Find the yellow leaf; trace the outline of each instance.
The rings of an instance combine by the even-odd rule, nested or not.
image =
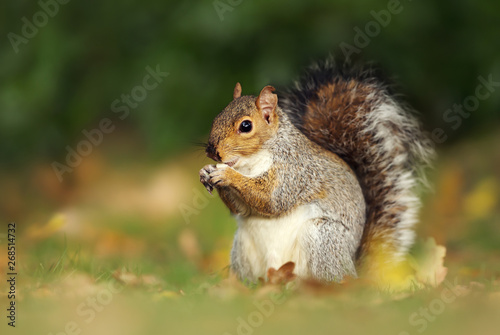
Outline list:
[[[167,290],[154,294],[153,299],[153,300],[158,301],[164,299],[173,299],[178,298],[180,297],[180,293],[173,291],[165,291]]]
[[[67,216],[62,213],[56,213],[49,221],[45,227],[45,229],[49,232],[55,232],[62,228],[65,225],[66,221],[66,217]]]
[[[46,238],[53,235],[56,232],[60,230],[66,225],[67,219],[66,215],[62,213],[55,213],[51,218],[46,224],[42,226],[38,225],[33,225],[28,228],[26,235],[28,239],[33,239],[37,240]]]
[[[489,178],[481,181],[469,195],[465,198],[464,209],[465,213],[470,219],[475,220],[484,218],[491,214],[495,207],[498,202],[498,191],[497,186],[493,178]]]
[[[420,258],[416,267],[416,272],[415,277],[419,283],[436,287],[443,282],[447,274],[448,269],[443,266],[446,249],[444,246],[437,245],[433,238],[429,238],[426,243],[423,257]]]

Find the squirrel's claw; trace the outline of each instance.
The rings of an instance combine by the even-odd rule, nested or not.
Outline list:
[[[208,184],[204,184],[205,188],[206,188],[210,195],[213,195],[213,186],[207,183]]]
[[[213,195],[213,193],[212,193],[214,188],[212,184],[210,182],[210,177],[209,170],[211,170],[214,168],[209,165],[201,169],[199,173],[200,179],[200,181],[211,195]]]
[[[208,165],[203,168],[199,171],[200,181],[211,195],[215,187],[219,188],[228,185],[228,181],[226,179],[226,169],[230,167],[225,164],[219,164],[215,165]]]

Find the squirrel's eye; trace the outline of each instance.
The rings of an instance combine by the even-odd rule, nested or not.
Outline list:
[[[245,120],[241,122],[239,129],[239,131],[243,133],[250,132],[252,129],[252,122],[249,120]]]

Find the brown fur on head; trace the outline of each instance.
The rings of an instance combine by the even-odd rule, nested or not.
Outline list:
[[[271,85],[263,88],[258,97],[252,96],[241,96],[241,85],[237,82],[233,95],[233,101],[218,115],[214,119],[206,150],[207,156],[218,162],[226,163],[231,166],[235,164],[238,159],[243,156],[248,156],[259,151],[263,144],[268,140],[277,132],[278,126],[278,115],[276,110],[278,101],[277,95],[273,93],[274,89]]]

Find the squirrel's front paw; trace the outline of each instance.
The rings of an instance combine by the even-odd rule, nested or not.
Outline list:
[[[220,187],[229,186],[230,184],[229,176],[231,168],[226,164],[217,164],[214,170],[212,170],[209,174],[209,181],[212,186],[216,187]]]
[[[229,186],[230,182],[228,176],[230,172],[228,172],[231,168],[225,164],[219,164],[215,165],[207,165],[201,169],[199,173],[200,181],[211,195],[214,187],[220,187]]]
[[[200,181],[205,187],[210,194],[212,194],[212,193],[214,186],[210,181],[210,173],[216,170],[216,169],[215,165],[207,165],[204,167],[199,171]]]

